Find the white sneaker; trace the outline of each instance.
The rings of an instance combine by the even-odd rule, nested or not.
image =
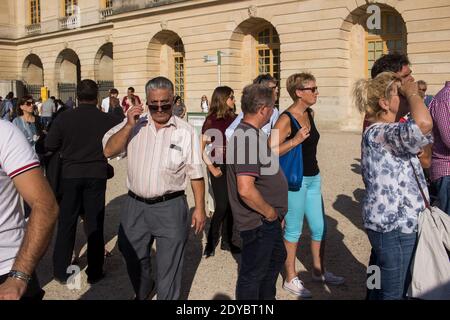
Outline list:
[[[320,276],[315,276],[313,272],[312,275],[313,282],[314,281],[323,282],[332,285],[341,285],[345,282],[345,278],[340,276],[337,276],[330,272],[326,271],[325,273]]]
[[[294,294],[302,297],[303,298],[311,298],[312,296],[311,292],[307,289],[304,286],[302,281],[297,278],[299,277],[295,277],[289,282],[284,281],[283,288],[284,289]]]

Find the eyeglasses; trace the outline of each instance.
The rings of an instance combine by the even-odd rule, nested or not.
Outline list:
[[[33,101],[26,101],[26,105],[28,106],[32,106],[33,105]]]
[[[154,105],[147,104],[148,107],[150,111],[156,112],[160,110],[163,112],[166,112],[171,110],[172,108],[172,104]]]
[[[317,87],[303,88],[297,88],[297,90],[306,91],[304,90],[309,90],[313,93],[316,93],[314,92],[318,91],[318,87],[316,86]]]
[[[235,99],[235,96],[234,95],[230,95],[229,98],[233,100]]]

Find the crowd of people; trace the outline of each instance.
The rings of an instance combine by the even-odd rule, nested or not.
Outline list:
[[[325,247],[327,224],[322,192],[322,181],[317,155],[320,134],[315,124],[313,107],[319,96],[318,82],[312,73],[304,72],[290,75],[285,84],[293,103],[280,113],[275,106],[279,96],[279,82],[269,74],[260,75],[242,90],[240,115],[235,114],[235,93],[229,86],[215,88],[210,101],[203,95],[200,106],[207,115],[199,138],[193,127],[184,120],[186,108],[170,80],[160,76],[152,79],[145,85],[146,99],[145,105],[130,86],[120,104],[118,89],[112,89],[98,107],[98,85],[92,80],[82,80],[77,88],[77,107],[69,103],[60,105],[54,97],[42,103],[38,112],[31,95],[18,99],[15,117],[9,93],[6,103],[2,103],[2,116],[9,121],[0,121],[0,276],[0,299],[43,298],[43,292],[34,271],[50,241],[54,224],[58,225],[53,255],[53,278],[63,285],[69,280],[68,268],[73,262],[73,254],[78,217],[83,216],[87,241],[88,283],[95,284],[104,278],[104,226],[106,182],[115,175],[107,160],[119,155],[126,156],[128,196],[122,208],[118,233],[118,248],[125,259],[128,275],[138,301],[148,299],[156,288],[158,300],[179,299],[181,290],[181,279],[189,227],[197,234],[203,231],[206,223],[204,165],[211,183],[215,206],[206,237],[205,258],[213,259],[218,242],[222,250],[241,255],[235,299],[244,300],[275,300],[277,279],[282,273],[284,290],[303,298],[313,297],[299,277],[295,262],[298,250],[306,250],[300,243],[305,216],[311,233],[312,280],[331,285],[342,285],[346,279],[326,268]],[[450,81],[433,99],[426,95],[426,82],[413,80],[408,57],[400,54],[387,54],[374,63],[370,79],[361,79],[355,83],[353,93],[356,108],[365,115],[361,145],[362,173],[366,193],[362,206],[362,220],[371,246],[370,265],[379,266],[381,274],[381,287],[368,290],[367,299],[405,299],[411,280],[410,270],[418,237],[419,214],[424,211],[430,198],[428,190],[434,190],[434,204],[450,216]],[[185,191],[189,182],[193,191],[195,208],[190,214]],[[152,276],[150,249],[156,241],[157,275]],[[24,200],[25,213],[21,210],[20,197]]]

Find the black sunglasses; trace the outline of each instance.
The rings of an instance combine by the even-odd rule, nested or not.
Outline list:
[[[33,105],[33,101],[26,101],[26,105],[29,106]]]
[[[155,105],[151,105],[147,103],[147,105],[150,111],[156,112],[160,110],[160,108],[162,112],[166,112],[172,109],[172,104]]]
[[[316,86],[317,87],[303,88],[298,88],[298,90],[305,91],[305,90],[309,90],[313,93],[316,93],[314,92],[318,91],[318,87]]]

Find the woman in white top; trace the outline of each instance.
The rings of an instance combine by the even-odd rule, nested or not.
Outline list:
[[[209,104],[208,99],[206,95],[203,95],[201,99],[201,101],[200,106],[203,113],[208,113],[209,108]]]

